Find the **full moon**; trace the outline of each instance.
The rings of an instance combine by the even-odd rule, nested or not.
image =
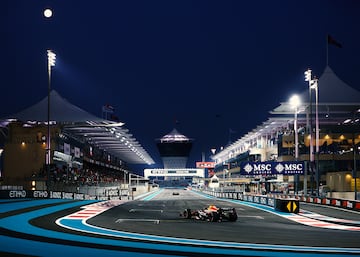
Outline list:
[[[46,18],[50,18],[52,15],[52,10],[50,9],[45,9],[44,11],[44,15]]]

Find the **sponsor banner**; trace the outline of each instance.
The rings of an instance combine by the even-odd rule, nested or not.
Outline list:
[[[66,143],[64,143],[64,152],[65,154],[70,155],[71,153],[71,149],[70,144]]]
[[[30,191],[30,195],[31,194],[33,195],[29,197],[38,198],[49,198],[49,194],[48,191],[47,191],[33,190],[35,191]]]
[[[80,158],[80,148],[76,147],[74,147],[74,155],[76,158]]]
[[[18,198],[26,198],[27,196],[27,191],[25,190],[1,190],[0,193],[0,197],[1,199]]]
[[[264,176],[279,175],[293,175],[300,174],[300,175],[304,174],[304,162],[300,161],[295,161],[293,162],[245,162],[241,163],[240,168],[240,175],[251,176],[266,175]]]
[[[62,192],[61,191],[55,192],[57,191],[50,191],[50,198],[52,198],[61,199],[62,197]]]
[[[47,198],[49,197],[49,193],[47,191],[37,190],[0,190],[0,198],[2,199],[21,198]]]
[[[82,200],[100,200],[119,199],[119,196],[114,195],[109,197],[110,196],[90,196],[85,194],[79,193],[73,193],[58,191],[35,190],[0,190],[0,199],[16,199],[14,198],[20,199],[18,198],[38,199],[42,198],[42,199],[46,198],[59,199]]]
[[[214,168],[215,166],[215,162],[196,162],[196,168]]]

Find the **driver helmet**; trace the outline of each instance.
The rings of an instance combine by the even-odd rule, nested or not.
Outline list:
[[[214,205],[209,205],[208,210],[212,211],[216,211],[219,209]]]

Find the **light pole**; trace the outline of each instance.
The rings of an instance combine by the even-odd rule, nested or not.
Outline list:
[[[317,196],[319,196],[319,185],[320,179],[319,160],[319,126],[318,107],[318,96],[319,92],[318,87],[318,80],[315,76],[313,80],[313,82],[311,88],[315,90],[315,142],[316,162],[316,188]]]
[[[355,136],[355,132],[353,132],[353,141],[352,139],[353,145],[353,175],[352,173],[354,180],[354,199],[357,200],[357,173],[356,156],[356,151]]]
[[[46,159],[47,173],[48,185],[49,187],[50,174],[51,154],[51,142],[50,123],[50,101],[51,81],[51,68],[56,65],[55,64],[56,56],[51,50],[47,50],[48,62],[48,97],[47,116],[47,140]]]
[[[318,155],[319,141],[319,134],[318,113],[318,81],[316,78],[312,78],[311,69],[308,69],[308,70],[304,72],[305,77],[305,81],[308,81],[309,85],[309,105],[310,107],[309,112],[310,122],[309,131],[310,143],[309,152],[310,160],[309,164],[311,173],[311,195],[313,195],[314,170],[314,160],[313,139],[312,118],[312,94],[311,90],[314,89],[316,90],[316,143],[316,151]],[[317,184],[319,183],[319,179],[317,178]],[[317,171],[317,175],[318,177],[318,169]],[[318,167],[318,163],[317,161],[317,165]],[[317,185],[317,189],[318,191],[318,187]]]
[[[353,175],[352,173],[354,180],[354,199],[357,200],[357,169],[356,152],[360,149],[357,149],[355,141],[355,129],[353,132],[353,141],[352,139],[353,145]],[[356,109],[358,110],[354,111],[353,118],[353,123],[355,128],[356,122],[359,122],[359,119],[356,119],[355,115],[360,112],[360,109]]]
[[[295,145],[295,160],[298,161],[299,154],[298,153],[298,136],[297,119],[298,109],[300,105],[300,99],[298,95],[293,95],[289,100],[290,104],[294,109],[294,127]],[[295,191],[297,194],[298,190],[298,174],[296,174],[296,182]]]

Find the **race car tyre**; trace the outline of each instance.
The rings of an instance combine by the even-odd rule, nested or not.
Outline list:
[[[229,221],[234,222],[238,219],[236,218],[238,218],[236,213],[229,213]]]
[[[219,213],[217,212],[212,212],[210,216],[210,221],[212,222],[216,222],[221,221],[221,217]]]
[[[183,213],[184,218],[189,219],[191,219],[191,209],[185,209]]]

